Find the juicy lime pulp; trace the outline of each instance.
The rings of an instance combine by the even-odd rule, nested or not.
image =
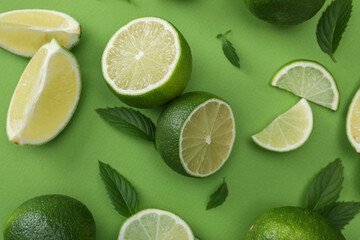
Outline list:
[[[244,0],[245,4],[252,13],[260,19],[273,24],[280,25],[294,25],[299,24],[306,21],[314,16],[321,8],[324,4],[326,0]]]
[[[156,133],[156,145],[163,159],[172,169],[181,174],[197,177],[205,177],[214,173],[220,169],[227,160],[231,152],[235,137],[235,123],[232,111],[228,104],[216,96],[205,92],[191,92],[183,95],[168,104],[159,118]]]
[[[337,110],[339,103],[339,92],[335,80],[329,71],[323,66],[317,62],[306,60],[297,60],[289,63],[282,67],[275,75],[272,80],[271,85],[288,91],[298,96],[335,111]]]
[[[175,27],[165,20],[159,18],[149,17],[144,18],[135,19],[116,32],[107,45],[103,55],[102,62],[103,74],[106,81],[109,86],[122,101],[134,107],[153,107],[161,105],[167,102],[180,94],[185,88],[190,77],[192,65],[192,59],[190,49],[186,41],[182,35]]]
[[[355,95],[350,105],[347,116],[346,123],[346,129],[348,138],[350,142],[354,148],[359,154],[360,152],[360,88]]]
[[[168,240],[172,239],[177,240],[193,240],[195,239],[192,232],[190,228],[186,222],[176,215],[170,212],[162,210],[154,209],[148,209],[140,212],[134,215],[127,220],[126,221],[121,228],[118,240]]]
[[[96,231],[94,219],[91,213],[86,206],[77,200],[63,195],[46,195],[31,199],[22,204],[14,211],[8,220],[4,228],[4,240],[30,240],[39,239],[54,240],[63,240],[67,239],[78,240],[94,240]]]
[[[322,216],[307,209],[296,207],[283,207],[269,210],[257,219],[250,229],[246,237],[246,240],[277,240],[281,239],[302,240],[308,239],[315,240],[345,240],[344,236]]]
[[[80,24],[75,19],[64,13],[52,10],[32,9],[26,9],[20,10],[11,11],[0,14],[0,46],[16,54],[27,57],[33,56],[40,48],[44,44],[51,41],[54,38],[63,46],[69,49],[73,47],[79,42],[81,33]]]

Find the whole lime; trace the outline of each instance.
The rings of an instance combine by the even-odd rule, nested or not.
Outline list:
[[[294,25],[302,23],[308,20],[314,16],[321,8],[325,2],[325,0],[244,0],[245,4],[252,13],[259,18],[270,23],[278,25]]]
[[[345,240],[345,237],[334,226],[329,223],[327,219],[316,213],[307,209],[296,207],[284,207],[280,208],[276,208],[268,211],[258,218],[251,227],[246,237],[246,240],[283,240],[287,239],[296,240]]]
[[[27,201],[18,207],[12,214],[5,225],[4,230],[4,240],[94,240],[96,231],[94,219],[91,213],[86,206],[77,200],[67,196],[59,195],[46,195],[44,196],[36,197]]]

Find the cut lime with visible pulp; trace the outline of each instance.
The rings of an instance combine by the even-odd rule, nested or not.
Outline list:
[[[63,46],[69,49],[73,47],[79,42],[81,31],[79,23],[74,19],[68,15],[57,11],[34,9],[26,9],[24,10],[18,10],[7,12],[0,14],[0,46],[9,51],[21,56],[30,57],[34,55],[39,50],[42,45],[49,42],[54,38]]]
[[[291,109],[277,117],[274,121],[263,130],[251,138],[260,146],[268,150],[280,152],[285,152],[293,150],[303,145],[309,137],[311,133],[313,125],[313,117],[311,109],[309,105],[305,99],[302,99],[294,106]]]
[[[348,112],[346,123],[346,129],[348,138],[350,142],[354,148],[359,154],[360,152],[360,90],[358,90],[353,99],[350,105]]]
[[[118,240],[193,240],[195,239],[192,232],[190,228],[186,222],[176,215],[170,212],[156,209],[148,209],[140,212],[127,219],[121,228]]]
[[[129,105],[136,107],[154,107],[159,106],[180,95],[186,86],[190,77],[192,66],[192,59],[190,49],[186,41],[182,35],[175,27],[165,20],[153,17],[146,17],[138,19],[132,21],[118,30],[110,40],[103,54],[102,61],[103,74],[107,83],[115,94],[124,102]]]
[[[78,102],[81,88],[79,67],[76,59],[69,51],[59,45],[56,40],[52,40],[51,42],[43,46],[30,61],[21,78],[12,97],[7,117],[7,133],[10,141],[14,142],[20,145],[29,144],[41,144],[47,142],[56,137],[69,121],[74,112]]]
[[[233,114],[230,106],[226,102],[214,95],[204,92],[191,92],[178,97],[167,105],[158,120],[156,134],[156,145],[163,159],[172,169],[181,174],[196,177],[206,177],[218,171],[227,160],[232,150],[235,137],[235,123]]]
[[[321,65],[313,61],[301,60],[297,60],[289,63],[280,69],[272,79],[271,85],[288,91],[298,96],[335,111],[338,109],[339,101],[339,92],[335,81],[331,74]]]

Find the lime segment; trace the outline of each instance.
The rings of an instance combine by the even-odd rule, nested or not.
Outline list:
[[[360,90],[358,90],[353,99],[350,105],[348,112],[346,123],[346,129],[348,138],[350,142],[354,148],[359,154],[360,152]]]

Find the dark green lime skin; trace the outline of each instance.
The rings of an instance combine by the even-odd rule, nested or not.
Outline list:
[[[96,232],[95,222],[91,213],[85,205],[73,198],[61,195],[45,195],[28,200],[17,208],[13,213],[7,222],[4,228],[4,240],[94,240]]]
[[[302,23],[308,20],[314,16],[321,8],[324,4],[326,0],[244,0],[245,4],[252,13],[259,18],[267,22],[277,25],[294,25]]]
[[[322,216],[314,212],[307,209],[296,207],[283,207],[281,208],[277,208],[270,210],[257,219],[249,231],[246,237],[246,240],[345,240],[344,236]]]
[[[177,172],[188,177],[189,175],[184,169],[179,158],[179,154],[180,138],[181,129],[189,115],[193,112],[193,110],[206,101],[213,98],[220,99],[220,98],[212,94],[205,92],[190,92],[182,95],[172,101],[166,105],[162,113],[158,119],[157,124],[155,139],[157,148],[161,156],[167,165]]]

